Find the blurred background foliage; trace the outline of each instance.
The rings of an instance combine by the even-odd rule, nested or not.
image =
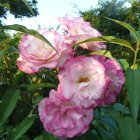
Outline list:
[[[10,10],[10,14],[14,15],[16,19],[17,18],[21,18],[26,17],[30,18],[33,17],[33,15],[29,9],[26,5],[22,0],[0,0],[1,5],[2,4],[6,4],[9,5]],[[9,9],[1,6],[0,9],[0,26],[2,23],[2,18],[6,18],[5,19],[7,18],[7,14],[9,11]],[[27,2],[29,3],[34,13],[34,16],[36,16],[39,14],[38,10],[36,6],[37,2],[36,0],[28,0]]]
[[[12,35],[8,32],[2,31],[4,32],[0,32],[0,106],[2,103],[2,99],[5,94],[6,96],[7,89],[14,89],[12,88],[20,89],[20,96],[14,109],[11,113],[9,117],[0,127],[0,140],[57,140],[54,136],[45,132],[42,124],[38,117],[38,113],[37,108],[38,104],[43,98],[48,96],[49,92],[52,88],[56,89],[59,82],[57,76],[57,69],[41,69],[39,73],[33,74],[26,74],[20,71],[16,65],[16,61],[19,55],[18,45],[21,40],[23,33],[16,33]],[[83,17],[85,21],[90,22],[92,26],[98,30],[104,35],[108,36],[113,36],[125,39],[129,41],[133,44],[135,43],[129,31],[117,24],[111,21],[106,19],[105,17],[116,19],[130,24],[136,29],[138,29],[138,20],[140,17],[140,1],[136,0],[132,1],[130,7],[126,7],[125,4],[126,0],[99,0],[98,8],[92,9],[94,8],[84,11],[79,11],[79,15]],[[117,123],[113,116],[113,112],[117,116],[113,111],[116,110],[125,116],[130,116],[129,106],[125,100],[125,104],[129,107],[123,107],[124,102],[124,98],[126,95],[126,85],[122,90],[122,94],[119,95],[116,102],[120,102],[109,106],[101,107],[96,108],[94,114],[95,118],[91,125],[90,131],[84,135],[80,137],[73,138],[73,140],[94,140],[92,139],[101,140],[125,140],[120,138],[120,131]],[[30,18],[34,16],[33,15],[24,3],[20,0],[0,0],[0,3],[8,3],[10,6],[10,12],[17,18],[22,18],[25,16]],[[125,47],[112,44],[107,44],[109,50],[115,58],[120,59],[127,59],[131,65],[135,55]],[[0,7],[0,24],[2,24],[2,19],[7,17],[8,9],[4,7]],[[39,14],[36,6],[37,2],[36,0],[30,0],[29,3],[36,17]],[[17,138],[13,138],[16,132],[16,127],[23,121],[24,121],[20,127],[21,131],[17,132],[21,135]],[[23,119],[27,118],[31,116],[36,119],[34,120],[29,120],[31,124],[30,127],[25,127],[29,122]],[[124,60],[125,65],[124,72],[129,65],[125,60]],[[125,124],[123,129],[128,126],[128,131],[125,132],[129,134],[129,128],[133,128]],[[24,128],[24,132],[21,128],[21,126]],[[31,121],[35,121],[32,125]],[[126,139],[129,140],[134,140],[132,139]]]

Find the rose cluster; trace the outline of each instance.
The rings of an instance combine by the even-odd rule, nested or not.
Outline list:
[[[45,130],[53,134],[58,137],[63,138],[71,138],[75,136],[79,136],[85,133],[88,129],[93,118],[93,109],[97,106],[101,106],[113,103],[115,101],[115,97],[120,93],[122,86],[124,82],[124,75],[120,66],[117,62],[114,61],[103,56],[98,55],[88,56],[84,55],[78,56],[74,56],[75,50],[71,47],[75,44],[90,38],[102,36],[101,33],[92,27],[91,27],[90,23],[86,22],[80,17],[72,17],[66,16],[63,18],[58,18],[60,24],[64,26],[63,31],[65,33],[61,34],[56,31],[40,30],[38,32],[45,36],[55,48],[58,52],[58,53],[46,43],[30,35],[24,36],[20,44],[19,43],[20,56],[17,61],[19,69],[29,74],[33,73],[38,72],[40,68],[58,68],[58,77],[60,82],[56,91],[55,90],[51,90],[48,98],[43,99],[39,104],[39,114],[40,118],[43,123]],[[81,47],[90,51],[95,51],[103,49],[106,49],[106,45],[101,42],[89,42],[78,45]]]

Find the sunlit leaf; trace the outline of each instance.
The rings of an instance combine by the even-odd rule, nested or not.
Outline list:
[[[103,42],[112,43],[125,46],[126,47],[127,47],[133,51],[135,51],[132,46],[127,40],[121,39],[111,36],[102,36],[100,37],[96,37],[85,40],[81,42],[74,44],[76,45],[74,46],[79,45],[83,43],[92,42]]]
[[[8,9],[10,12],[10,5],[7,3],[0,3],[0,7],[4,7]]]
[[[17,24],[13,24],[15,25],[8,25],[0,27],[0,30],[5,30],[5,29],[18,31],[32,35],[38,38],[43,41],[49,45],[59,54],[58,52],[46,38],[38,32],[34,30],[30,29],[27,29],[25,26]]]
[[[108,50],[99,50],[101,51],[96,51],[89,54],[91,55],[95,55],[95,54],[104,56],[109,58],[115,61],[116,61]]]
[[[123,69],[126,70],[129,66],[129,64],[126,59],[117,59]]]
[[[121,21],[109,18],[105,17],[108,19],[115,22],[116,23],[117,23],[129,30],[133,35],[138,42],[139,42],[139,40],[136,34],[136,30],[130,25],[124,22],[121,22]]]

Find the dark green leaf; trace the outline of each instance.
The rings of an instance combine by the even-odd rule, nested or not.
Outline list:
[[[19,50],[13,46],[10,46],[7,51],[8,51],[8,54],[11,54],[19,52]]]
[[[22,136],[17,140],[30,140],[30,138],[28,136],[24,135]]]
[[[32,140],[44,140],[43,137],[43,135],[39,135],[41,136],[38,136]]]
[[[101,119],[102,122],[103,120],[104,124],[105,122],[108,128],[109,129],[116,134],[118,130],[117,123],[114,118],[110,115],[104,115]]]
[[[0,62],[4,61],[3,60],[3,58],[5,54],[5,50],[1,50],[3,51],[0,51]]]
[[[43,134],[39,136],[38,136],[33,140],[57,140],[54,135],[50,134],[46,132],[43,132]]]
[[[41,136],[37,136],[36,138],[33,139],[36,140],[44,140],[43,137],[43,135],[39,135]],[[47,138],[46,140],[48,140]]]
[[[44,99],[43,97],[40,96],[36,97],[36,98],[33,102],[34,106],[35,105],[37,104],[37,106],[39,102]]]
[[[18,82],[20,79],[25,73],[19,70],[13,75],[15,76],[13,76],[15,81]]]
[[[121,21],[109,18],[106,19],[108,19],[115,22],[116,23],[117,23],[129,30],[133,35],[138,42],[139,42],[139,40],[136,34],[136,30],[130,25],[124,22],[121,22]]]
[[[20,138],[33,124],[35,119],[34,117],[27,117],[29,118],[25,118],[15,129],[12,135],[11,140],[16,140]]]
[[[36,89],[41,88],[48,87],[54,88],[58,87],[54,84],[50,83],[37,83],[33,84],[27,87],[27,90],[38,90]]]
[[[4,95],[3,100],[2,98],[2,103],[0,105],[0,125],[2,125],[6,120],[12,112],[14,109],[16,105],[17,100],[20,98],[20,91],[15,89],[9,89],[5,92],[7,93],[3,93]]]
[[[126,75],[126,84],[128,92],[128,99],[130,102],[132,113],[133,117],[134,116],[136,122],[137,120],[138,113],[140,102],[140,69],[134,69],[136,70],[128,69],[127,68]]]
[[[32,35],[38,38],[43,41],[49,45],[59,54],[58,52],[46,38],[42,35],[36,31],[31,29],[27,29],[26,27],[22,25],[15,24],[13,25],[8,25],[0,27],[0,30],[3,30],[8,29],[18,31]]]
[[[27,1],[28,0],[22,0],[28,8],[32,14],[34,17],[35,15],[30,5]]]
[[[127,107],[123,107],[125,106],[119,103],[115,103],[113,106],[114,109],[121,112],[124,111],[124,115],[125,114],[130,115],[131,114],[129,108]],[[124,110],[124,109],[125,109],[126,110]]]
[[[84,41],[80,42],[74,45],[78,45],[83,43],[92,42],[103,42],[112,43],[125,46],[126,47],[127,47],[133,51],[134,51],[134,50],[132,46],[127,40],[121,39],[111,36],[103,36],[99,37],[96,37],[88,39]]]
[[[114,138],[112,134],[110,132],[100,125],[96,128],[98,132],[102,138],[102,140],[114,140]]]
[[[45,132],[43,132],[43,139],[46,140],[56,140],[56,137],[53,135],[49,133]]]

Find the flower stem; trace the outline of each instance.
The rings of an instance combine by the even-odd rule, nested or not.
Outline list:
[[[133,64],[134,68],[136,63],[137,63],[137,59],[138,53],[140,48],[138,47],[140,47],[139,44],[138,42],[135,52],[135,54]]]

